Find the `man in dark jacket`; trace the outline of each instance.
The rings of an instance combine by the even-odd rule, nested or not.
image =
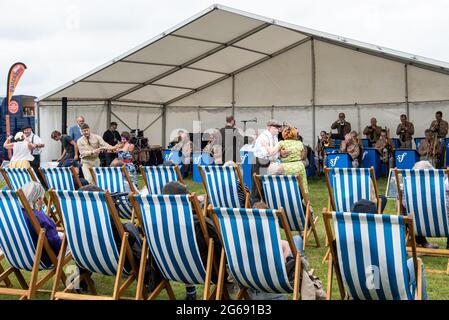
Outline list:
[[[114,146],[121,141],[121,137],[119,132],[117,130],[118,125],[115,121],[110,123],[110,128],[106,131],[104,132],[103,136],[103,140],[107,143],[112,146]],[[117,157],[116,153],[109,152],[105,152],[103,157],[102,162],[104,166],[109,166],[112,161]]]
[[[235,126],[236,120],[235,122],[234,116],[226,116],[226,123],[225,127],[220,129],[221,138],[222,144],[222,159],[223,163],[228,161],[232,161],[240,163],[240,150],[244,143],[244,137],[240,134]]]

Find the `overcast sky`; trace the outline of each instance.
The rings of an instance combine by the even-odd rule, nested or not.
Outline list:
[[[118,1],[94,0],[87,1],[55,0],[16,0],[0,2],[2,21],[0,29],[0,97],[5,95],[7,73],[11,64],[17,61],[24,62],[28,67],[17,89],[16,94],[42,95],[104,63],[216,3],[306,27],[435,59],[449,62],[449,41],[446,41],[449,30],[449,1],[439,0],[426,1],[408,0],[340,0],[306,0],[248,0],[244,1],[230,0],[213,1],[199,0],[176,0],[142,1],[138,0]]]

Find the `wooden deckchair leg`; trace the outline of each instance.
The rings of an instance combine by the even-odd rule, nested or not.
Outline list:
[[[241,300],[245,298],[245,300],[248,300],[247,289],[248,288],[241,287],[238,292],[236,298],[236,300]]]
[[[121,246],[119,259],[117,267],[117,271],[115,281],[113,292],[113,298],[114,300],[118,300],[120,296],[120,286],[121,278],[126,257],[126,252],[128,244],[128,234],[126,231],[123,235],[122,243]]]
[[[64,263],[64,258],[67,246],[67,241],[65,236],[64,235],[62,242],[59,254],[57,268],[56,266],[56,271],[54,279],[54,281],[51,294],[50,299],[53,300],[55,299],[55,295],[58,289],[59,283],[61,279],[62,271]],[[65,282],[64,280],[64,284],[65,286]]]
[[[301,270],[301,256],[299,252],[296,253],[295,262],[295,266],[294,281],[293,296],[293,300],[299,300],[300,296],[300,280],[302,271]]]
[[[166,286],[165,288],[170,299],[172,300],[176,300],[176,298],[173,290],[169,281],[167,279],[166,281]]]
[[[324,262],[329,259],[330,255],[330,248],[328,248],[322,260],[322,263],[326,263]]]
[[[332,256],[330,256],[328,260],[328,265],[327,284],[326,300],[331,300],[332,294],[333,274],[333,267]]]
[[[224,248],[222,248],[220,259],[219,271],[218,276],[217,285],[216,300],[221,300],[222,295],[223,291],[224,280],[225,268],[225,255]]]
[[[316,243],[316,247],[318,248],[320,247],[320,243],[318,235],[316,228],[318,221],[318,216],[317,218],[316,216],[315,221],[311,221],[312,231],[314,235],[314,238]]]
[[[449,258],[448,260],[446,272],[447,275],[449,275]]]
[[[213,240],[211,237],[209,240],[208,251],[208,253],[206,269],[206,275],[204,288],[203,299],[204,300],[208,299],[209,295],[210,286],[213,263],[213,255],[214,251]]]
[[[303,242],[303,250],[305,250],[307,241],[309,237],[309,233],[310,233],[308,230],[310,218],[310,212],[309,205],[307,205],[305,221],[304,229]]]
[[[143,240],[142,250],[141,253],[139,271],[137,284],[136,291],[136,300],[142,300],[143,298],[144,281],[145,273],[146,262],[147,252],[147,242],[145,237]]]
[[[416,289],[417,291],[417,300],[422,300],[422,265],[422,261],[420,260],[418,260],[418,267],[416,279],[417,283]]]
[[[11,282],[8,276],[9,275],[5,276],[1,281],[0,279],[0,283],[2,281],[4,282],[6,287],[11,287]],[[5,271],[2,265],[0,263],[0,275],[2,275]],[[11,271],[12,273],[12,270]]]
[[[151,293],[149,297],[148,296],[148,300],[154,300],[165,287],[166,285],[166,280],[162,280]]]
[[[22,288],[23,289],[28,290],[29,288],[28,284],[22,274],[19,269],[13,268],[13,271],[19,283]]]
[[[33,296],[36,290],[36,286],[38,275],[40,262],[42,253],[45,236],[45,230],[43,229],[42,228],[39,234],[37,243],[36,248],[36,254],[35,254],[33,266],[31,274],[29,287],[27,297],[29,300]]]

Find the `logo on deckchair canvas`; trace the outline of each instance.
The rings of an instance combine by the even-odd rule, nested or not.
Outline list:
[[[365,157],[368,153],[368,151],[364,151],[364,152],[362,156],[362,161],[363,161]]]
[[[405,153],[401,153],[403,154],[397,156],[397,159],[399,163],[402,163],[407,153],[403,152]]]
[[[366,279],[365,284],[367,289],[370,290],[375,290],[380,288],[380,285],[379,266],[370,265],[366,267],[365,272]]]
[[[248,153],[246,153],[240,156],[241,160],[242,163],[246,162],[245,161],[248,157]]]
[[[329,159],[331,160],[329,161],[331,166],[334,167],[339,159],[339,156],[337,156],[333,159]]]

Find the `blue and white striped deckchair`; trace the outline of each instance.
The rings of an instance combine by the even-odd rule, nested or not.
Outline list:
[[[36,177],[34,173],[31,168],[1,168],[1,172],[10,190],[16,191],[21,188],[26,184],[31,181],[37,181]]]
[[[337,278],[342,299],[346,297],[365,300],[410,300],[415,298],[415,292],[421,292],[421,263],[416,257],[416,247],[413,253],[413,259],[416,277],[417,289],[414,283],[409,282],[409,271],[407,267],[406,240],[405,226],[408,225],[413,232],[412,219],[403,216],[355,213],[333,212],[324,214],[327,236],[331,239],[335,239],[336,249],[331,241],[332,252],[336,252],[336,258],[332,257],[335,270],[339,270]],[[333,221],[335,237],[332,233],[331,220]],[[332,288],[328,288],[328,295]],[[416,296],[420,298],[421,294]]]
[[[208,237],[204,218],[201,214],[197,217],[202,222],[204,239],[208,245],[208,262],[203,264],[197,242],[194,223],[194,215],[191,200],[199,211],[200,205],[194,196],[186,195],[138,195],[133,198],[139,217],[144,228],[145,236],[151,252],[164,278],[160,285],[170,291],[169,281],[175,281],[187,284],[205,284],[204,298],[208,299],[213,257],[213,240]],[[161,290],[155,290],[156,294],[149,298],[154,300]]]
[[[76,263],[83,268],[92,272],[116,277],[113,293],[113,299],[119,299],[123,288],[119,288],[119,280],[124,273],[128,278],[123,286],[129,286],[132,281],[136,279],[138,273],[136,268],[136,264],[131,254],[129,245],[112,200],[110,194],[106,192],[76,191],[59,191],[51,190],[50,194],[55,204],[57,210],[63,218],[68,246]],[[57,292],[55,287],[52,296],[56,298],[69,299],[76,298],[77,295]],[[121,250],[114,240],[113,231],[114,224],[121,241]],[[125,257],[129,259],[132,269],[127,271],[124,267]]]
[[[162,194],[163,186],[169,182],[174,181],[179,181],[184,184],[181,173],[178,166],[141,166],[140,169],[149,194]]]
[[[403,191],[400,191],[399,198],[401,209],[403,200],[402,193],[404,193],[406,214],[413,217],[415,233],[416,235],[428,237],[449,237],[448,214],[446,203],[445,179],[449,170],[421,169],[419,170],[396,170],[395,174],[397,179],[403,187]],[[449,256],[449,250],[443,249],[434,249],[417,247],[419,253],[434,254],[441,256]],[[449,274],[449,260],[445,273]],[[400,182],[400,174],[403,178]],[[428,270],[431,272],[435,270]]]
[[[0,247],[6,259],[11,266],[5,273],[0,281],[6,280],[8,276],[13,270],[20,283],[26,282],[22,276],[21,271],[31,271],[32,275],[28,284],[28,289],[20,289],[4,288],[0,287],[0,294],[17,295],[30,299],[38,289],[54,275],[57,262],[56,254],[52,251],[45,236],[45,230],[41,228],[22,191],[0,190]],[[35,245],[24,216],[23,210],[32,224],[34,231],[39,237]],[[48,278],[42,282],[37,279],[39,270],[51,270]],[[45,251],[50,261],[46,262],[40,258]]]
[[[319,247],[319,242],[318,235],[316,231],[316,225],[318,221],[318,217],[313,221],[310,211],[310,204],[305,193],[299,176],[287,175],[256,175],[255,177],[260,196],[264,199],[267,205],[271,209],[279,209],[283,208],[285,213],[291,230],[294,231],[303,231],[305,228],[304,237],[304,249],[311,232],[313,232],[317,247]],[[263,198],[260,188],[261,185],[263,189]],[[303,199],[306,209],[305,211],[303,207]],[[312,230],[308,230],[310,226]]]
[[[60,190],[73,191],[80,187],[79,177],[77,175],[73,167],[57,167],[55,168],[39,168],[41,174],[44,178],[48,189]],[[75,185],[75,180],[78,185]]]
[[[206,208],[209,203],[214,207],[219,207],[238,208],[242,207],[239,198],[239,185],[245,197],[245,201],[247,204],[249,199],[243,183],[243,178],[239,167],[211,165],[213,166],[198,166],[203,182],[204,187],[207,190],[208,202],[205,206]]]
[[[298,299],[300,285],[299,281],[301,260],[299,252],[296,251],[286,219],[282,211],[267,209],[256,209],[214,208],[209,211],[220,233],[225,250],[226,260],[231,274],[238,285],[242,288],[241,292],[249,288],[264,292],[275,293],[294,293],[294,299]],[[296,253],[296,264],[294,282],[293,287],[288,279],[281,244],[279,218],[284,228],[292,251]],[[220,264],[220,272],[224,267],[223,259]]]
[[[371,194],[371,184],[374,188],[376,198],[378,198],[377,184],[374,175],[374,167],[369,168],[332,168],[334,169],[325,168],[325,172],[326,174],[331,207],[334,211],[350,212],[355,202],[359,201],[363,199],[369,200],[373,200]]]
[[[97,186],[103,190],[112,193],[125,193],[129,192],[125,187],[125,180],[128,185],[131,192],[136,192],[136,189],[133,184],[129,176],[125,166],[121,167],[98,167],[90,168],[92,176]],[[133,209],[129,201],[128,196],[124,195],[116,197],[116,202],[118,209],[120,217],[124,219],[132,219],[132,211]]]

